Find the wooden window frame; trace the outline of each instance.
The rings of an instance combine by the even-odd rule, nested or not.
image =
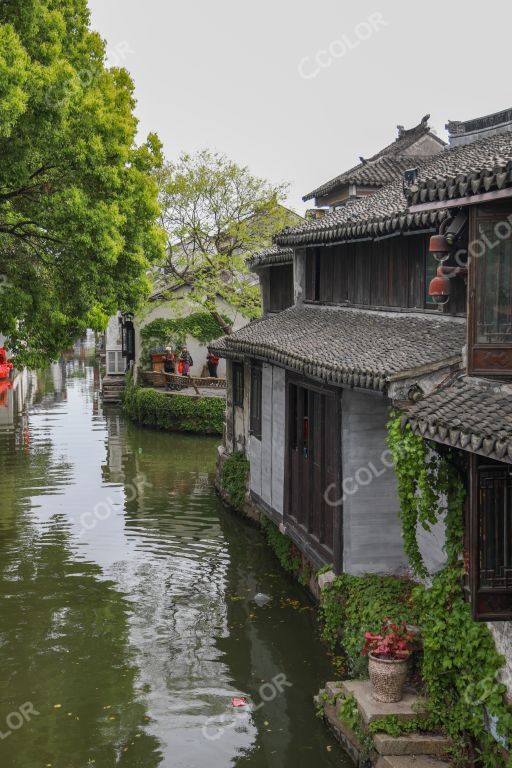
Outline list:
[[[468,373],[495,376],[507,376],[512,375],[512,343],[499,344],[476,343],[476,333],[477,313],[476,298],[478,289],[477,278],[477,269],[478,257],[470,258],[468,281]],[[480,223],[498,222],[506,220],[512,213],[511,204],[507,205],[499,205],[475,206],[470,209],[470,243],[478,242]]]
[[[469,583],[471,598],[473,618],[478,621],[512,621],[512,588],[497,588],[481,587],[480,580],[481,544],[482,546],[479,471],[483,469],[491,470],[495,468],[497,473],[508,467],[512,472],[512,466],[504,463],[487,461],[473,453],[470,460],[470,505],[469,550],[470,559],[469,568]]]
[[[251,367],[250,402],[250,435],[259,440],[262,438],[262,417],[263,395],[263,373],[262,366],[254,363]]]
[[[244,365],[240,362],[232,362],[232,378],[233,400],[233,406],[240,407],[244,407],[245,380]]]

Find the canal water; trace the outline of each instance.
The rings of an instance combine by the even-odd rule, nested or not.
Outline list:
[[[204,768],[302,768],[352,765],[313,711],[312,696],[334,672],[318,640],[314,612],[303,591],[284,575],[259,533],[223,508],[214,493],[213,478],[217,440],[159,433],[135,427],[115,411],[103,412],[98,394],[99,375],[93,361],[71,359],[33,377],[31,391],[22,411],[0,423],[0,768]],[[233,696],[247,697],[250,709],[232,707]],[[260,592],[270,600],[253,600]]]

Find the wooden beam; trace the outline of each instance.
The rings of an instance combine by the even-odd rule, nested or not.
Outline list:
[[[502,190],[498,190],[459,198],[455,198],[451,200],[423,203],[408,207],[408,212],[412,214],[414,213],[468,206],[491,201],[504,199],[512,197],[512,188]]]

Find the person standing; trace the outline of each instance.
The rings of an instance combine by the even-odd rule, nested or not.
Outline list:
[[[180,360],[182,364],[182,370],[184,376],[190,376],[190,369],[193,364],[193,360],[186,346],[183,344],[181,351]]]
[[[209,372],[209,376],[213,378],[218,378],[218,372],[219,357],[211,353],[208,353],[207,358],[207,364]]]
[[[176,355],[170,347],[166,347],[166,354],[164,360],[164,372],[171,374],[175,373],[175,369]]]

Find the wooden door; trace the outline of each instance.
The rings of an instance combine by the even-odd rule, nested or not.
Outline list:
[[[341,534],[341,528],[337,521],[341,514],[341,505],[328,502],[339,498],[341,450],[341,440],[338,402],[339,394],[333,390],[323,390],[291,382],[288,387],[288,408],[285,521],[295,534],[295,538],[306,553],[313,551],[316,560],[324,563],[334,562],[341,568],[341,545],[337,540]]]

